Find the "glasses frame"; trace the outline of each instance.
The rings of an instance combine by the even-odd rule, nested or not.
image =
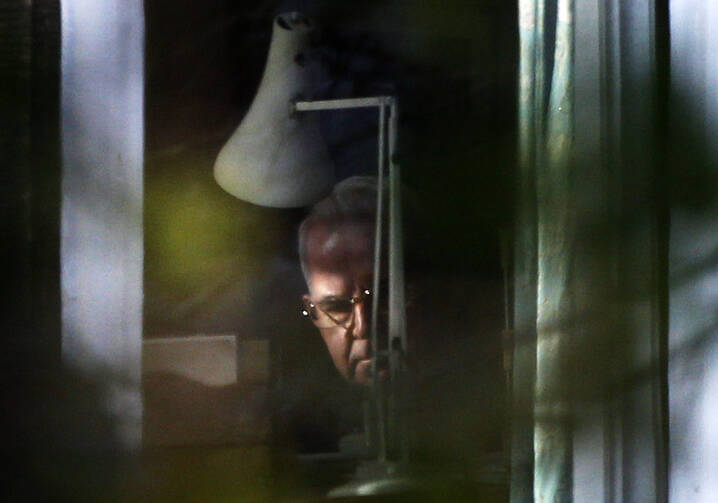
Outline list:
[[[364,288],[359,295],[348,297],[333,297],[332,300],[345,301],[352,305],[352,310],[349,316],[349,319],[343,322],[335,318],[320,306],[321,302],[315,304],[309,300],[305,301],[305,305],[301,312],[304,317],[310,318],[314,325],[318,328],[332,328],[337,327],[348,328],[354,320],[355,312],[354,305],[363,303],[367,299],[372,297],[372,292],[369,288]],[[315,313],[315,310],[319,310],[331,320],[331,324],[320,323],[318,318]]]

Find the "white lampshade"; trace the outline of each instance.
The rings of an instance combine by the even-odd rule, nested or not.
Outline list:
[[[292,101],[311,99],[317,83],[319,67],[308,56],[311,34],[315,27],[310,19],[297,13],[288,13],[275,17],[271,43],[263,76],[251,107],[242,122],[221,150],[214,166],[214,177],[222,188],[237,198],[259,205],[273,207],[299,207],[314,203],[328,191],[334,182],[333,166],[318,126],[318,115],[314,113],[290,113]]]

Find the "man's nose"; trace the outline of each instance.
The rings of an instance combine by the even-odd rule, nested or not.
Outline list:
[[[353,321],[350,327],[351,336],[356,339],[364,339],[368,337],[369,333],[369,311],[367,303],[363,302],[359,302],[353,305],[354,310]]]

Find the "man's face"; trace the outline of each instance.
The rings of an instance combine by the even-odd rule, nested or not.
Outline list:
[[[313,305],[317,314],[320,318],[318,326],[336,368],[348,381],[364,385],[370,381],[372,360],[371,355],[370,332],[371,306],[367,292],[372,288],[374,232],[373,226],[365,223],[342,223],[338,224],[316,224],[309,228],[306,237],[306,255],[309,293],[304,296],[305,305]]]

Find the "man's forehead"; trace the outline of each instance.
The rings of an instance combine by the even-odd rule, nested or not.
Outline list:
[[[330,224],[318,223],[312,226],[307,233],[306,248],[306,257],[310,270],[320,270],[340,273],[361,274],[367,269],[371,270],[373,261],[374,235],[373,224],[360,222],[344,222],[340,224]]]
[[[317,223],[311,226],[307,234],[307,253],[324,255],[352,253],[357,254],[373,254],[374,232],[373,224],[366,222],[344,222],[340,223]]]
[[[309,287],[311,295],[317,300],[329,296],[350,296],[355,288],[355,281],[352,275],[345,272],[318,269],[311,271],[309,279]]]

